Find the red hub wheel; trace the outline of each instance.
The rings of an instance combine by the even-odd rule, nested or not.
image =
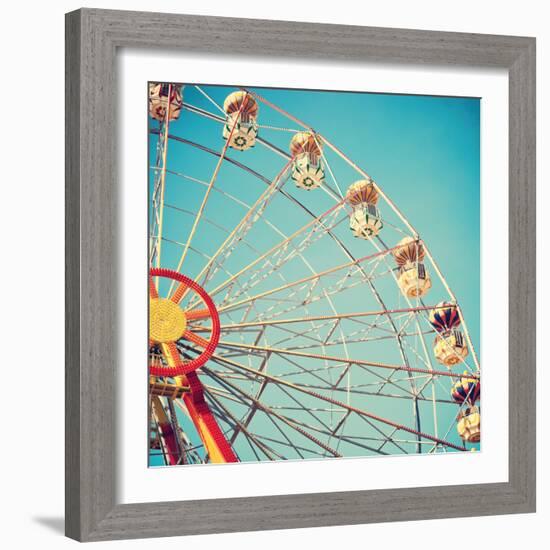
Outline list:
[[[171,377],[185,375],[195,371],[208,361],[214,352],[220,337],[220,322],[218,312],[212,299],[201,286],[191,279],[175,271],[161,268],[150,268],[150,297],[159,315],[164,318],[169,317],[168,328],[161,334],[166,334],[175,329],[177,333],[182,332],[176,339],[166,336],[167,340],[163,341],[161,336],[157,336],[158,340],[153,339],[153,343],[164,343],[169,342],[174,346],[175,340],[186,339],[203,348],[202,352],[195,358],[187,361],[180,361],[173,365],[167,366],[149,365],[149,373],[154,376]],[[169,298],[159,298],[157,290],[153,282],[153,277],[163,277],[179,283],[173,295]],[[187,328],[187,320],[210,318],[212,325],[209,339],[203,338]],[[188,311],[181,310],[178,305],[183,296],[191,291],[198,296],[206,308],[199,310],[192,309]],[[150,321],[150,339],[152,331],[151,325],[153,321]]]

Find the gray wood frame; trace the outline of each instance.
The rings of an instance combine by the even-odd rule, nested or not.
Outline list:
[[[535,38],[286,22],[87,9],[82,9],[66,15],[66,535],[83,541],[306,527],[466,516],[535,512]],[[342,492],[140,504],[115,504],[114,455],[116,343],[116,250],[117,188],[115,156],[115,55],[118,47],[170,48],[219,54],[302,57],[341,60],[422,63],[506,68],[509,72],[510,319],[509,378],[509,482],[462,486]]]

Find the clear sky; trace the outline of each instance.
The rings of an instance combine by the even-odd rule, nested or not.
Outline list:
[[[427,245],[463,310],[474,346],[480,356],[480,105],[479,99],[424,96],[267,89],[254,88],[259,94],[305,122],[333,143],[372,177],[418,232]],[[181,209],[196,213],[206,188],[180,174],[206,182],[210,181],[218,158],[188,145],[170,141],[168,155],[168,169],[181,175],[169,173],[166,182],[166,202]],[[242,209],[215,192],[205,210],[204,217],[213,223],[202,220],[192,247],[212,254],[225,236],[214,224],[231,229],[242,216]],[[223,148],[221,124],[184,110],[179,119],[170,125],[170,133],[219,151]],[[215,186],[251,205],[267,186],[260,179],[224,162]],[[163,244],[163,267],[175,268],[194,218],[170,207],[165,214],[165,235],[174,242]],[[258,144],[253,150],[242,152],[230,150],[228,156],[245,164],[270,180],[280,171],[286,160]],[[298,209],[291,208],[286,200],[274,200],[264,213],[267,219],[287,234],[311,219]],[[307,191],[295,189],[291,181],[284,188],[317,216],[336,202],[321,190]],[[320,246],[311,248],[306,255],[316,271],[345,262],[346,258],[321,240]],[[360,176],[327,149],[326,155],[342,192]],[[401,237],[390,225],[402,226],[389,207],[381,201],[379,207],[388,224],[380,234],[387,246],[394,246]],[[260,103],[259,124],[298,130],[298,125]],[[184,102],[217,114],[222,113],[190,84],[184,91]],[[261,253],[281,239],[272,230],[259,230],[251,235],[255,248]],[[341,230],[342,238],[356,258],[375,251],[369,244]],[[287,152],[292,133],[260,128],[260,135]],[[378,411],[412,425],[409,408],[397,409],[390,401],[376,406]],[[200,86],[219,106],[235,87]],[[193,250],[189,255],[183,273],[195,276],[206,260]],[[434,285],[425,303],[434,304],[447,297],[432,271]],[[388,295],[388,304],[404,306],[393,287],[381,282],[380,292]],[[337,307],[357,312],[357,293],[338,301]],[[441,425],[452,423],[456,410],[450,407],[441,410]],[[151,135],[150,164],[154,165],[156,136]],[[241,263],[251,261],[255,252],[242,250]],[[395,351],[386,347],[374,353],[393,358]],[[229,265],[238,270],[240,254],[233,254]],[[453,427],[449,440],[459,442]],[[329,172],[326,180],[336,189]],[[261,289],[274,284],[271,278]],[[433,337],[426,339],[430,348]]]

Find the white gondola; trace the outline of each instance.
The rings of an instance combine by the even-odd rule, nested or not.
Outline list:
[[[223,138],[229,141],[229,146],[240,151],[244,151],[254,147],[259,129],[257,122],[257,117],[259,109],[257,103],[253,97],[245,92],[241,91],[236,91],[229,95],[224,102],[224,110],[226,114],[226,122],[223,129]]]
[[[351,184],[346,193],[346,200],[352,208],[352,212],[350,215],[350,228],[356,237],[365,239],[369,239],[377,235],[383,227],[383,223],[377,206],[378,197],[378,193],[373,182],[367,179],[363,179]]]
[[[354,236],[365,239],[369,239],[379,234],[380,230],[382,229],[383,225],[378,208],[374,205],[370,204],[366,204],[361,206],[355,206],[350,216],[350,228],[354,234]]]
[[[291,178],[299,188],[310,190],[317,188],[324,183],[325,177],[324,165],[321,156],[321,145],[313,134],[309,132],[298,132],[293,137],[290,143],[290,150],[292,155]]]
[[[167,108],[169,104],[169,122],[178,119],[180,115],[183,103],[183,98],[182,94],[183,86],[170,83],[149,83],[149,113],[151,117],[161,122],[165,121],[167,113]]]

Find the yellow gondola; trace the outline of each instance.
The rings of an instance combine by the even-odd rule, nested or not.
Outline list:
[[[457,430],[459,435],[464,442],[475,443],[479,442],[481,438],[480,427],[480,412],[478,406],[473,406],[464,409],[460,412],[457,425]]]

